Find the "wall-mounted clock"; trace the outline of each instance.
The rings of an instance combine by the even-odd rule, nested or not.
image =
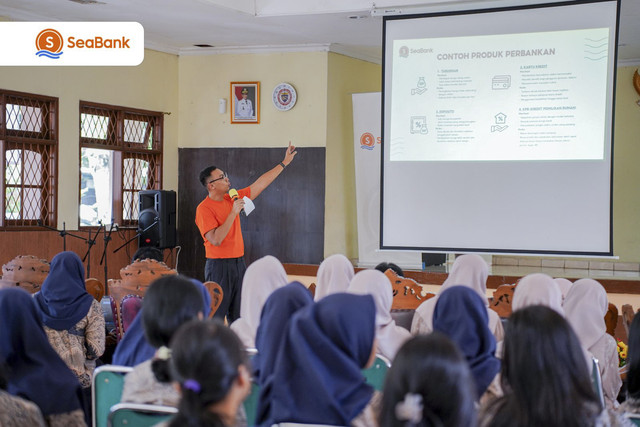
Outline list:
[[[293,86],[287,83],[281,83],[276,86],[273,91],[272,96],[273,103],[276,108],[281,111],[287,111],[294,107],[297,99],[297,95],[296,91]]]

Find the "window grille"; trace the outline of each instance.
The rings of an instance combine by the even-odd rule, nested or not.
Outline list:
[[[35,227],[41,224],[53,227],[57,226],[57,157],[58,135],[58,98],[39,95],[0,90],[0,151],[2,158],[3,189],[0,193],[2,214],[0,227],[6,229]]]

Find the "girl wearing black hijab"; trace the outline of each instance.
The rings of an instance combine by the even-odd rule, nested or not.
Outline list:
[[[61,359],[51,346],[44,331],[31,295],[20,288],[0,289],[0,356],[5,360],[7,369],[7,392],[34,402],[40,409],[48,425],[52,427],[63,426],[68,427],[85,426],[84,414],[81,408],[81,387],[76,377]]]
[[[52,346],[62,359],[78,378],[83,388],[90,389],[92,374],[95,367],[95,360],[104,353],[105,343],[105,328],[104,315],[99,303],[86,291],[84,275],[84,267],[81,260],[74,252],[66,251],[58,254],[52,260],[49,273],[42,286],[41,290],[34,297],[45,331]]]

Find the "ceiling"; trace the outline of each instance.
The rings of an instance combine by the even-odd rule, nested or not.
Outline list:
[[[336,52],[372,62],[381,63],[382,15],[391,9],[396,13],[434,12],[539,3],[546,0],[414,0],[364,0],[2,0],[0,7],[0,21],[138,21],[145,28],[145,48],[181,55],[228,53],[249,53],[269,51],[302,51],[319,50]],[[640,64],[640,0],[621,0],[621,10],[618,61],[621,65]],[[195,47],[199,44],[209,46]]]

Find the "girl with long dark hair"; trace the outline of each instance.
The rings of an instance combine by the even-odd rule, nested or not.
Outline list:
[[[228,427],[236,425],[242,401],[248,396],[251,386],[248,362],[244,347],[236,335],[218,320],[208,320],[204,321],[192,321],[182,326],[171,341],[172,354],[171,365],[172,378],[179,384],[181,391],[181,399],[178,407],[179,413],[168,423],[172,427]]]
[[[401,347],[391,368],[387,374],[383,394],[379,425],[387,427],[434,427],[438,426],[459,427],[474,427],[477,423],[475,405],[475,392],[473,379],[465,359],[453,342],[444,335],[436,332],[428,335],[417,336],[408,341]]]

